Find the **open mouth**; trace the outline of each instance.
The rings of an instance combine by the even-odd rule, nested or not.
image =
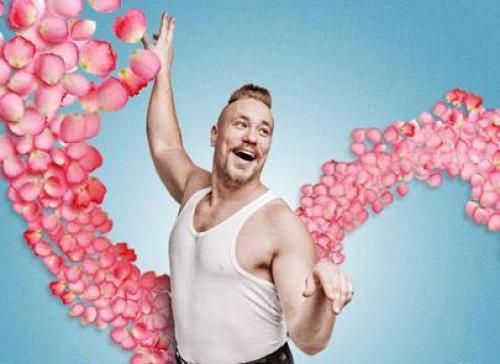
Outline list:
[[[256,157],[254,153],[250,151],[243,149],[238,149],[233,152],[240,158],[246,161],[252,161],[256,159]]]

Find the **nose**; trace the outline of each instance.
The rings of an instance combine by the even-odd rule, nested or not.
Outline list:
[[[254,144],[258,143],[257,142],[257,131],[252,128],[247,128],[246,132],[243,135],[243,141]]]

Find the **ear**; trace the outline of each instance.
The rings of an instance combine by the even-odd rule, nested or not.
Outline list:
[[[210,137],[211,147],[215,147],[216,142],[219,130],[218,131],[218,126],[216,122],[211,128]]]

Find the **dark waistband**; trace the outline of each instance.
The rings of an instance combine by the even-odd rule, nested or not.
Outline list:
[[[244,363],[240,364],[275,364],[281,363],[286,364],[292,364],[294,363],[291,352],[288,345],[288,342],[285,342],[282,346],[275,351],[259,359]],[[176,349],[176,356],[177,364],[190,364],[183,359],[180,354]]]

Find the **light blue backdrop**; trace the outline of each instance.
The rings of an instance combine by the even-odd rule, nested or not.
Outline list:
[[[410,119],[428,109],[450,89],[457,86],[482,95],[488,108],[500,107],[500,5],[495,1],[263,1],[128,1],[124,2],[125,8],[140,6],[150,19],[150,30],[156,31],[162,9],[166,8],[176,16],[174,84],[177,109],[186,147],[193,160],[207,168],[211,165],[208,131],[232,90],[249,81],[264,85],[273,92],[276,132],[263,181],[295,207],[300,184],[317,180],[321,163],[330,158],[349,160],[349,133],[354,127],[385,126],[397,119]],[[356,297],[339,318],[328,349],[310,358],[293,348],[297,363],[456,364],[492,364],[500,362],[500,237],[466,219],[463,209],[470,189],[459,181],[446,180],[443,187],[436,191],[414,182],[406,199],[399,200],[344,241],[347,261],[343,266],[353,280]],[[130,355],[112,343],[108,335],[93,328],[83,328],[49,292],[47,285],[52,277],[27,248],[21,236],[26,224],[13,212],[5,196],[6,182],[0,181],[0,241],[2,245],[0,272],[0,362],[6,364],[126,363]],[[168,273],[167,238],[178,208],[158,179],[149,156],[145,134],[145,115],[149,89],[118,112],[103,114],[103,131],[92,141],[105,155],[104,166],[95,174],[109,187],[104,206],[114,220],[113,241],[126,241],[136,250],[140,269]],[[98,38],[114,39],[110,29],[113,17],[86,10],[85,15],[98,20]],[[135,47],[114,43],[121,57],[120,66],[127,65],[127,54]]]

